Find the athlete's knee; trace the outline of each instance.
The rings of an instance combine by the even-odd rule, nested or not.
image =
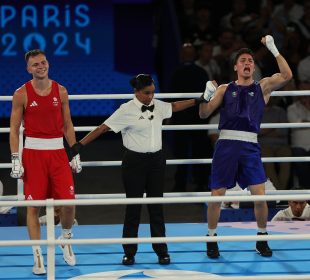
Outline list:
[[[212,192],[212,196],[221,196],[225,195],[226,191],[226,188],[219,188],[217,189],[212,189],[211,194]]]
[[[75,210],[75,206],[73,205],[65,205],[67,206],[63,206],[62,212],[74,212]]]
[[[38,217],[40,209],[40,207],[28,206],[27,209],[27,215],[30,216],[36,216]]]
[[[250,191],[252,195],[264,195],[265,193],[265,184],[260,184],[256,185],[253,185],[249,186]]]
[[[266,201],[255,201],[254,203],[254,207],[258,209],[262,209],[267,208],[267,204]]]
[[[210,211],[214,211],[219,210],[221,206],[221,202],[209,202],[208,204],[208,208]]]

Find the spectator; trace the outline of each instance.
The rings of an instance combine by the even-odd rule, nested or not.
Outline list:
[[[303,7],[294,0],[284,0],[280,2],[282,3],[275,6],[273,14],[274,17],[277,17],[283,21],[281,22],[287,23],[290,21],[296,21],[301,19],[303,15],[304,11],[303,12]]]
[[[310,83],[310,70],[309,72],[310,66],[310,42],[309,40],[307,51],[308,51],[308,55],[302,59],[299,63],[297,67],[298,80],[301,82],[306,82]]]
[[[213,44],[209,41],[205,41],[199,49],[199,56],[197,60],[195,62],[196,65],[204,69],[206,72],[208,76],[209,80],[218,80],[220,79],[221,71],[216,61],[213,57]]]
[[[288,62],[292,70],[294,76],[297,76],[297,68],[299,63],[307,54],[307,44],[305,38],[303,37],[301,32],[297,24],[290,22],[287,26],[285,35],[283,48],[283,52],[288,59]]]
[[[310,207],[307,201],[288,201],[288,203],[289,207],[283,210],[281,210],[273,217],[271,221],[291,221],[295,220],[302,221],[309,221],[310,219]]]
[[[308,40],[310,40],[310,2],[308,1],[304,1],[304,6],[303,10],[304,12],[302,17],[301,18],[301,19],[295,21],[295,22],[299,27],[304,37]]]
[[[287,157],[291,156],[291,150],[288,144],[288,128],[262,128],[259,137],[259,142],[261,146],[261,151],[262,157]],[[272,162],[270,163],[264,163],[266,174],[270,179],[274,185],[278,190],[283,189],[287,189],[290,176],[290,162],[276,163]],[[287,123],[287,115],[285,110],[277,105],[275,101],[277,99],[270,99],[265,107],[262,122],[265,123]]]
[[[273,36],[274,34],[275,43],[276,41],[280,49],[285,50],[284,45],[285,38],[286,34],[286,28],[289,22],[293,22],[297,21],[302,17],[303,13],[303,8],[301,5],[297,4],[295,0],[284,0],[284,1],[274,7],[274,10],[272,14],[272,21],[270,26],[271,28]]]
[[[303,157],[302,156],[310,156],[310,128],[291,128],[291,143],[293,156]],[[310,122],[310,96],[300,96],[295,102],[288,107],[288,118],[289,122]],[[299,187],[310,189],[310,178],[309,174],[310,166],[310,162],[297,162],[293,164],[294,168],[294,172],[298,179]],[[309,84],[301,83],[298,89],[310,89]]]
[[[196,19],[195,24],[190,27],[185,33],[185,37],[182,39],[187,42],[191,42],[195,47],[199,47],[204,42],[207,40],[211,40],[211,41],[215,39],[215,34],[214,25],[212,25],[211,20],[211,13],[209,5],[202,1],[198,2],[195,6],[195,13]]]
[[[195,0],[184,0],[180,1],[175,1],[176,8],[179,21],[180,30],[182,34],[182,37],[185,36],[184,32],[187,32],[188,29],[195,24],[196,18],[195,14],[195,10],[194,3],[195,5]]]
[[[229,28],[233,30],[236,34],[241,34],[254,19],[257,18],[257,15],[252,13],[252,14],[248,13],[247,8],[247,4],[246,0],[235,0],[233,1],[232,2],[232,11],[229,13],[223,16],[220,22],[220,25],[222,29]]]
[[[220,68],[221,74],[221,79],[217,82],[221,83],[225,83],[230,80],[233,75],[234,71],[230,70],[232,65],[232,57],[235,51],[239,49],[240,45],[237,45],[241,42],[240,41],[236,36],[234,32],[230,29],[225,29],[220,32],[220,34],[218,38],[218,45],[215,45],[213,51],[213,56]]]
[[[181,49],[181,64],[174,73],[172,79],[172,92],[182,92],[186,93],[197,92],[203,92],[207,81],[208,81],[208,75],[203,69],[195,64],[196,52],[192,44],[184,44]],[[173,151],[176,158],[205,158],[211,156],[211,152],[208,148],[208,138],[205,132],[200,130],[191,131],[181,130],[173,131]],[[177,112],[173,115],[171,120],[172,124],[201,124],[206,122],[201,120],[200,121],[198,109],[196,106],[183,111]],[[182,192],[187,190],[187,182],[190,172],[189,165],[178,165],[176,169],[173,191],[178,192]],[[193,180],[196,185],[197,183],[197,190],[202,190],[207,187],[208,171],[209,166],[203,165],[193,165]],[[202,146],[206,148],[201,149]]]

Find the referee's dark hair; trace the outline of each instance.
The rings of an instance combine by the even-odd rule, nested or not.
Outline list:
[[[140,90],[146,87],[146,86],[150,86],[150,85],[154,84],[154,80],[152,79],[151,75],[147,74],[138,74],[137,76],[133,77],[130,81],[130,85],[136,90]]]

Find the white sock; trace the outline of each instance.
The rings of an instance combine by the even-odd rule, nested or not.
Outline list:
[[[62,237],[66,239],[70,239],[72,236],[72,234],[71,229],[62,229]]]
[[[266,228],[260,228],[258,227],[257,231],[261,233],[266,233],[267,232]]]
[[[210,236],[214,236],[216,233],[216,228],[214,229],[209,229],[208,227],[208,235]]]
[[[40,254],[41,254],[41,249],[39,245],[35,245],[33,246],[32,247],[33,255]]]

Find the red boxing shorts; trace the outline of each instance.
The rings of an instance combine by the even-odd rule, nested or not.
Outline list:
[[[48,198],[61,199],[74,199],[75,197],[73,176],[65,149],[47,150],[39,150],[24,148],[22,158],[24,170],[24,192],[26,200],[43,200]]]

